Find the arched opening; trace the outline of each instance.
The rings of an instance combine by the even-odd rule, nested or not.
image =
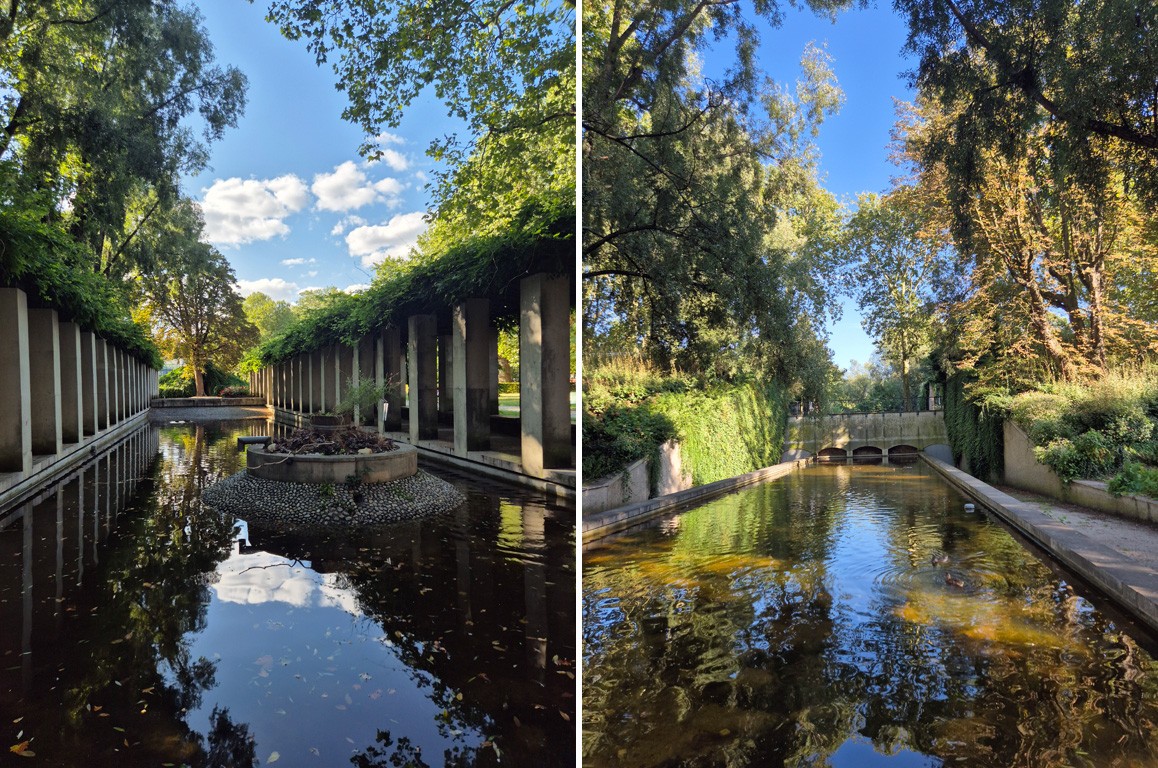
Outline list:
[[[853,450],[853,459],[855,464],[880,464],[883,459],[883,452],[879,447],[871,446],[863,446]]]
[[[891,464],[911,464],[916,462],[919,457],[919,449],[910,445],[898,445],[888,448],[888,459]]]
[[[817,461],[843,461],[847,459],[848,455],[846,451],[842,449],[834,447],[828,447],[818,452],[817,457]]]

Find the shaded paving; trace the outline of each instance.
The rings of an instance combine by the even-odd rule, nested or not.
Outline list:
[[[23,745],[41,765],[253,765],[279,761],[283,765],[573,765],[575,749],[574,610],[574,511],[530,492],[426,467],[461,488],[469,501],[447,516],[363,532],[311,537],[220,516],[199,502],[202,489],[242,467],[235,436],[267,430],[264,421],[153,425],[29,504],[18,522],[0,533],[0,727],[4,751]]]

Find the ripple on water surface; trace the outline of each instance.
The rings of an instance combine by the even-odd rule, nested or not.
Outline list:
[[[965,500],[920,466],[817,466],[619,536],[584,555],[584,762],[591,766],[833,765],[1158,766],[1158,670],[1150,653],[1154,641],[982,514],[963,510]]]

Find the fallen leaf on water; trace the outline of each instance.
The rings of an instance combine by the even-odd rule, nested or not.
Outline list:
[[[320,756],[320,754],[319,750],[315,747],[310,747],[309,749],[310,753],[316,756]]]
[[[561,716],[565,721],[570,722],[571,718],[568,714],[562,711],[559,712]]]
[[[461,701],[463,700],[463,694],[460,692],[456,694],[456,700]]]
[[[17,718],[12,721],[13,724],[18,724],[25,718],[22,716]]]
[[[277,751],[273,751],[266,760],[267,764],[275,762],[280,759],[280,755]]]

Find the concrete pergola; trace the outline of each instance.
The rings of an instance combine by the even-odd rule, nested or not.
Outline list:
[[[453,424],[453,454],[462,457],[491,450],[491,417],[498,414],[498,332],[492,323],[490,298],[474,297],[457,302],[442,316],[438,312],[411,314],[352,343],[303,352],[249,375],[251,390],[264,397],[279,421],[293,425],[305,424],[311,414],[333,410],[348,397],[348,382],[369,379],[387,387],[385,420],[377,408],[373,418],[381,433],[401,433],[414,445],[438,439],[440,418]],[[518,289],[520,356],[520,472],[540,479],[554,471],[574,468],[574,455],[570,411],[570,317],[572,294],[570,277],[539,273],[521,279]],[[406,424],[401,420],[406,407]]]

